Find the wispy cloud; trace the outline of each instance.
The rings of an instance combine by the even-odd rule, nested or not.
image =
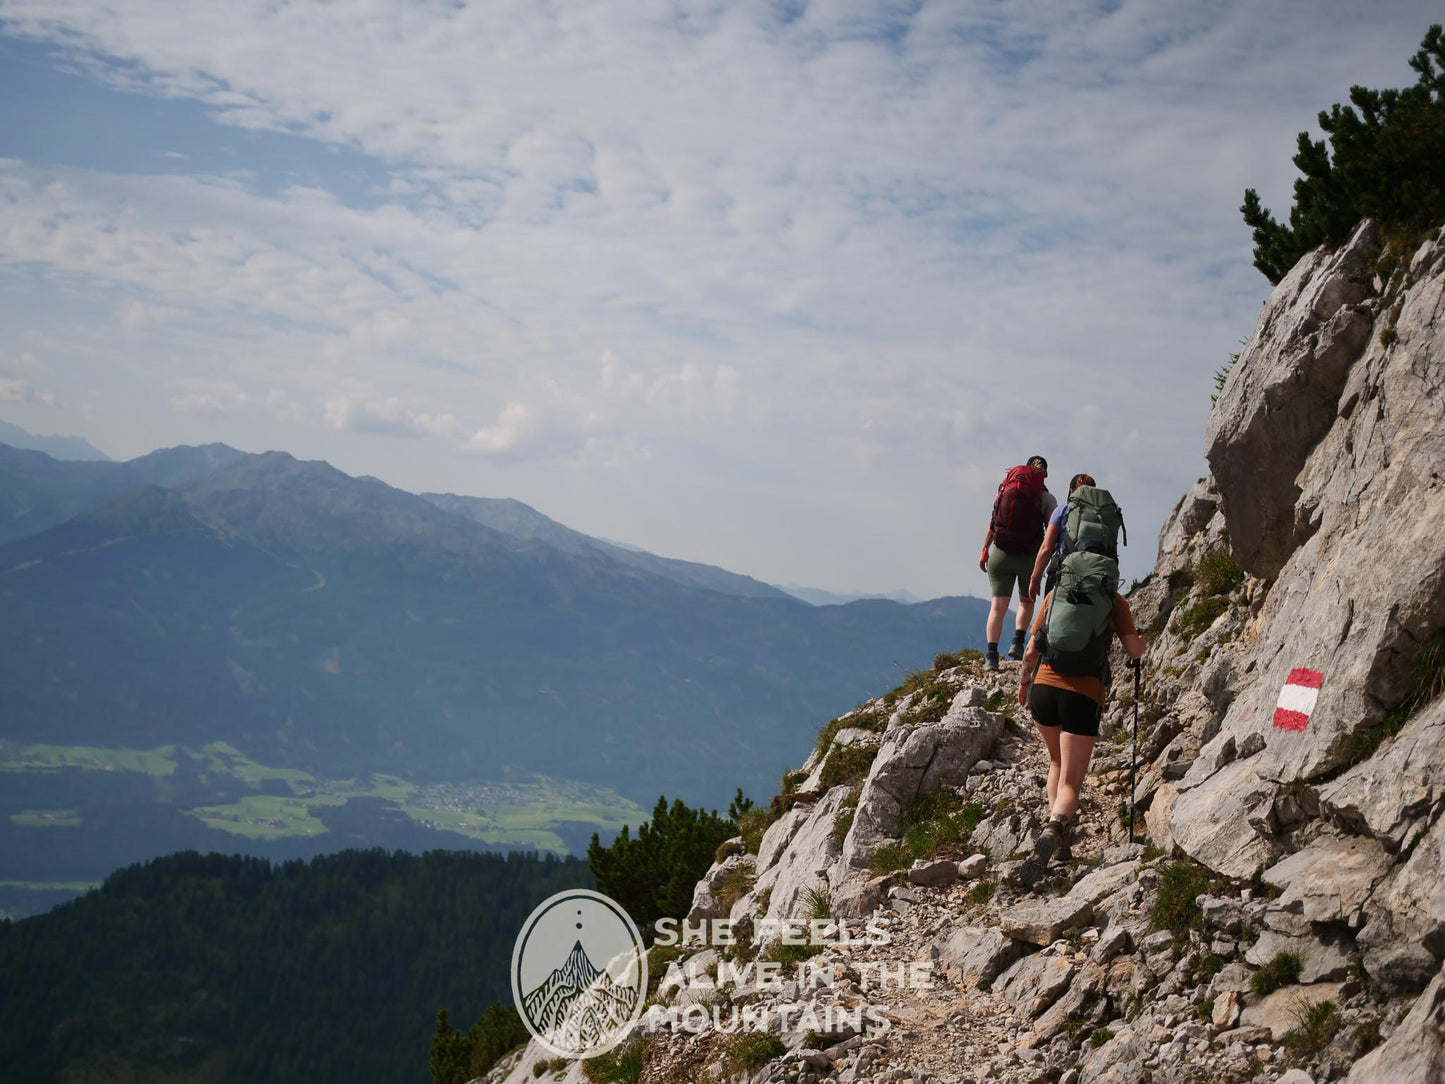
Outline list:
[[[199,101],[257,157],[274,138],[348,149],[370,163],[363,187],[339,169],[262,187],[239,154],[236,171],[139,176],[22,161],[0,162],[0,261],[32,289],[71,299],[114,297],[129,347],[67,313],[73,365],[115,348],[177,409],[213,409],[261,433],[275,420],[342,440],[406,436],[433,456],[397,461],[391,445],[345,444],[359,467],[406,484],[519,492],[578,525],[782,580],[816,574],[837,588],[909,586],[919,594],[983,589],[958,573],[959,536],[975,533],[1000,470],[1035,449],[1108,477],[1137,523],[1157,522],[1200,465],[1199,439],[1212,371],[1250,326],[1263,293],[1235,207],[1246,184],[1278,206],[1288,200],[1292,135],[1353,82],[1398,83],[1427,19],[1416,4],[1248,4],[744,3],[722,6],[647,0],[603,4],[179,5],[152,0],[0,0],[0,31],[36,43],[116,93]]]

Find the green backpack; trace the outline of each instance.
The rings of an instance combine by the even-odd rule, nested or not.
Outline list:
[[[1068,508],[1065,520],[1064,554],[1072,553],[1090,540],[1102,543],[1104,554],[1117,559],[1119,537],[1121,533],[1127,546],[1127,535],[1121,510],[1107,490],[1093,486],[1082,485],[1075,488],[1068,498]]]
[[[1102,543],[1090,541],[1083,544],[1089,548],[1071,553],[1064,558],[1042,627],[1040,648],[1043,661],[1059,674],[1101,676],[1106,669],[1113,631],[1112,612],[1119,581],[1118,565],[1112,557],[1094,550]]]

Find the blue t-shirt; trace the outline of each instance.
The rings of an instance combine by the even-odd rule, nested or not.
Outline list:
[[[1067,517],[1068,509],[1067,504],[1057,506],[1049,519],[1048,526],[1058,527],[1058,532],[1055,550],[1057,556],[1063,556],[1066,532],[1065,521]]]

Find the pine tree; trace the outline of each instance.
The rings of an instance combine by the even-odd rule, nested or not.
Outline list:
[[[1377,91],[1356,85],[1350,90],[1350,105],[1335,104],[1329,112],[1320,112],[1318,122],[1330,142],[1312,140],[1301,131],[1293,162],[1303,176],[1296,180],[1288,225],[1281,224],[1263,207],[1255,189],[1247,189],[1240,211],[1253,232],[1255,266],[1276,284],[1301,257],[1318,245],[1341,243],[1362,218],[1373,217],[1405,234],[1445,223],[1445,40],[1440,23],[1431,26],[1409,64],[1419,75],[1412,87]]]

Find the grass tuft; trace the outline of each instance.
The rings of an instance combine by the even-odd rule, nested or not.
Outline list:
[[[1190,929],[1199,929],[1202,925],[1202,914],[1196,900],[1197,896],[1211,890],[1215,879],[1207,869],[1191,861],[1181,860],[1161,865],[1158,894],[1149,914],[1150,930],[1173,930],[1178,941]]]
[[[722,1046],[722,1057],[729,1071],[735,1074],[759,1069],[770,1061],[786,1053],[787,1047],[777,1035],[759,1032],[739,1032],[729,1037]]]
[[[1250,979],[1250,988],[1256,995],[1265,996],[1283,987],[1297,983],[1302,962],[1296,952],[1284,951],[1256,970]]]

